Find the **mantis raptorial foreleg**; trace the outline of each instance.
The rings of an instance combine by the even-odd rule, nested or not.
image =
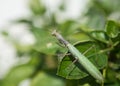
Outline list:
[[[83,51],[83,55],[84,55],[91,50],[94,46],[94,45],[90,47],[91,48],[87,48],[89,49],[84,52]]]

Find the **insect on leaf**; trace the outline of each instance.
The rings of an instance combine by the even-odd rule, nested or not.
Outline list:
[[[77,62],[73,63],[74,59],[75,60],[73,56],[72,55],[68,55],[66,54],[70,52],[67,52],[63,59],[61,61],[59,65],[57,73],[58,75],[63,77],[67,79],[81,79],[89,75],[87,71]],[[95,43],[91,41],[85,41],[87,42],[82,42],[75,45],[76,48],[82,53],[83,53],[92,46],[93,48],[86,53],[85,56],[86,57],[99,69],[101,69],[105,67],[107,63],[107,57],[105,53],[99,53],[100,49],[101,50],[99,46]]]

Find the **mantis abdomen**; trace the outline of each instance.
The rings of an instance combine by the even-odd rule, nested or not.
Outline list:
[[[89,74],[101,82],[103,82],[103,77],[99,70],[97,69],[95,65],[92,65],[94,64],[90,61],[82,54],[72,45],[71,44],[67,44],[67,46],[69,50],[70,53],[71,51],[71,53],[78,61],[87,71]]]

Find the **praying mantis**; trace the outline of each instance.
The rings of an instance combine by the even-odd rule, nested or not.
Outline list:
[[[81,66],[82,64],[82,66],[89,74],[100,82],[103,83],[104,79],[101,73],[92,62],[87,59],[81,52],[78,52],[80,51],[76,48],[62,37],[61,33],[60,35],[55,29],[52,33],[53,37],[54,35],[60,43],[67,47],[68,50],[76,60],[74,61],[78,61]]]

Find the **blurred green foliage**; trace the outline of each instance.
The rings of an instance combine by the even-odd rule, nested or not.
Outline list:
[[[76,20],[68,19],[70,20],[65,20],[64,22],[60,23],[57,22],[56,12],[52,13],[51,12],[49,17],[46,13],[49,13],[49,9],[47,9],[41,1],[42,0],[30,0],[30,4],[31,14],[28,18],[19,19],[15,21],[15,24],[22,23],[28,25],[29,29],[28,29],[34,36],[37,42],[33,45],[22,45],[16,41],[12,41],[17,51],[17,55],[21,58],[27,55],[30,60],[22,65],[18,63],[19,64],[12,68],[10,70],[2,80],[0,80],[0,86],[18,86],[21,81],[28,79],[30,79],[30,86],[100,86],[102,85],[98,84],[96,80],[83,70],[78,67],[77,66],[74,70],[72,67],[76,64],[72,64],[71,68],[67,70],[67,68],[72,62],[71,57],[73,56],[67,56],[67,49],[57,45],[56,42],[58,41],[53,37],[51,36],[51,32],[55,29],[57,29],[66,39],[70,41],[70,43],[74,44],[76,48],[78,48],[81,52],[85,52],[90,46],[94,45],[96,47],[95,48],[89,51],[85,56],[89,58],[97,67],[97,68],[101,70],[105,79],[104,86],[120,86],[120,6],[120,1],[118,0],[91,0],[88,4],[88,8],[84,9],[87,10],[83,15]],[[58,9],[58,10],[62,12],[65,8],[64,4],[64,0],[63,2]],[[9,36],[9,32],[7,32],[3,31],[3,35],[7,38],[13,39]],[[70,79],[75,79],[73,80],[68,80]],[[79,22],[75,21],[80,21],[80,24]],[[55,74],[57,73],[58,75]]]

